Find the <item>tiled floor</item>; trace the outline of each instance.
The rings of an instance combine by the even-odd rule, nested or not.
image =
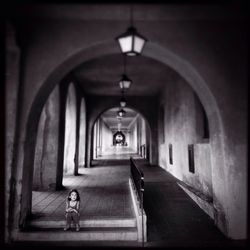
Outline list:
[[[68,193],[71,189],[75,188],[79,191],[81,199],[80,212],[82,218],[110,216],[108,217],[124,217],[128,218],[133,217],[131,198],[129,190],[129,172],[130,170],[128,165],[116,165],[112,166],[98,166],[91,168],[83,168],[79,169],[79,176],[64,176],[63,183],[66,189],[61,191],[42,192],[32,191],[32,212],[35,218],[41,218],[49,220],[60,220],[64,219],[65,205],[66,198]]]
[[[96,159],[104,160],[102,159],[109,160],[113,160],[117,159],[121,160],[124,159],[128,159],[131,157],[138,159],[142,158],[132,149],[126,146],[113,146],[109,148],[104,152],[103,152],[101,156],[97,156],[99,157]]]

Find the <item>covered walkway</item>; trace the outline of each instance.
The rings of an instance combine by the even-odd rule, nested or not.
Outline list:
[[[157,246],[233,246],[245,243],[231,240],[246,240],[250,237],[249,222],[248,133],[247,57],[248,53],[246,5],[239,0],[194,4],[184,1],[180,4],[175,3],[149,4],[128,1],[123,3],[95,4],[87,1],[49,4],[21,3],[10,2],[4,6],[5,46],[6,67],[3,96],[4,122],[4,161],[2,165],[4,181],[0,182],[3,187],[3,231],[0,235],[10,247],[15,244],[36,245],[63,245],[141,246],[141,238],[147,238],[146,247]],[[72,230],[64,231],[65,200],[70,190],[76,188],[81,192],[81,211],[80,231]],[[134,158],[143,170],[145,176],[144,211],[139,208],[135,186],[140,190],[130,179],[130,155]],[[140,212],[146,211],[147,218],[147,235],[144,229]],[[134,179],[144,184],[139,171],[134,168]],[[138,33],[134,39],[126,35],[134,35],[135,29]]]
[[[145,181],[144,207],[147,217],[147,243],[143,246],[148,247],[154,246],[158,247],[183,246],[211,246],[215,247],[234,246],[244,245],[244,242],[238,242],[227,239],[214,225],[213,220],[199,208],[192,200],[178,185],[175,178],[158,166],[150,166],[144,159],[136,159],[138,165],[144,173]],[[63,217],[66,193],[72,188],[79,188],[81,195],[81,214],[82,218],[81,223],[91,218],[98,217],[104,217],[108,218],[115,217],[133,219],[134,215],[132,210],[131,199],[128,186],[128,181],[130,174],[130,167],[127,160],[120,160],[116,162],[120,164],[115,166],[114,161],[100,161],[96,160],[97,165],[92,168],[88,168],[80,169],[80,175],[76,176],[67,176],[63,182],[67,190],[52,192],[33,192],[33,207],[32,209],[34,216],[31,223],[38,223],[45,220],[49,221],[52,217],[56,220],[63,222]],[[141,246],[141,244],[135,241],[118,241],[113,242],[95,241],[88,242],[80,241],[75,241],[73,245],[106,246]],[[72,243],[65,241],[65,245],[71,245]],[[60,245],[63,242],[58,242],[54,244]],[[61,234],[62,228],[57,229]],[[63,232],[64,235],[69,232]],[[77,236],[77,232],[73,233]]]

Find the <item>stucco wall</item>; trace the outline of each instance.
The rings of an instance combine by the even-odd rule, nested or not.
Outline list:
[[[137,118],[134,123],[131,125],[130,130],[131,130],[130,135],[130,144],[128,146],[132,148],[135,152],[138,152],[137,143],[138,145],[138,133]]]
[[[196,147],[196,143],[202,143],[204,139],[202,138],[203,124],[202,119],[201,104],[197,101],[197,97],[189,85],[188,85],[181,79],[177,79],[172,85],[166,84],[165,89],[161,97],[159,111],[159,113],[161,108],[165,115],[158,117],[164,119],[164,123],[162,125],[164,132],[159,129],[159,162],[162,167],[174,175],[174,176],[207,195],[212,196],[211,168],[210,157],[210,152],[205,151],[202,147]],[[194,145],[194,149],[195,169],[194,173],[189,171],[188,146],[190,144]],[[169,144],[172,144],[173,154],[173,164],[170,164],[169,157]],[[203,155],[208,155],[208,159]],[[159,124],[163,123],[159,120]],[[164,140],[160,139],[164,136]]]
[[[107,150],[111,147],[112,144],[113,146],[113,136],[112,132],[103,120],[101,119],[102,123],[101,121],[101,135],[102,139],[101,140],[102,144],[101,149],[101,154]]]
[[[58,139],[59,117],[59,87],[57,86],[50,95],[42,111],[39,123],[37,139],[36,146],[34,166],[33,181],[33,190],[44,190],[55,189],[56,185],[57,162],[58,152]]]
[[[83,98],[81,99],[80,114],[80,124],[79,141],[79,152],[78,161],[79,167],[83,167],[85,164],[85,156],[86,138],[86,108],[85,99]]]

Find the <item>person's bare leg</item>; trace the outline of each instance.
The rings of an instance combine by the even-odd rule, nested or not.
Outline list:
[[[80,230],[79,219],[79,215],[75,213],[72,214],[72,215],[74,223],[75,223],[76,227],[76,231],[79,231]]]
[[[66,226],[64,227],[64,231],[68,230],[70,227],[71,221],[71,217],[70,213],[66,213],[65,218],[66,216]]]

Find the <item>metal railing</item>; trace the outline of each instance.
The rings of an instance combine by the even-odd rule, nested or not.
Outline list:
[[[144,218],[143,200],[144,184],[144,175],[142,171],[138,168],[135,162],[131,156],[130,161],[130,167],[131,177],[134,183],[136,191],[140,206],[142,219],[142,246],[144,246],[144,221],[143,216]]]

